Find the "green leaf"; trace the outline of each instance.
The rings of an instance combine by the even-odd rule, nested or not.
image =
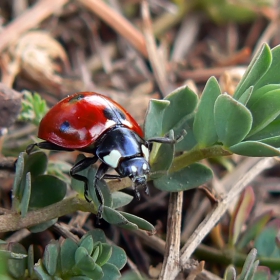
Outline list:
[[[75,263],[75,253],[78,248],[78,245],[72,240],[68,238],[64,240],[61,246],[60,255],[61,268],[62,274],[65,274],[70,271],[74,267]]]
[[[40,280],[52,280],[52,277],[49,275],[48,274],[45,270],[41,261],[40,259],[34,266],[34,271],[37,276]]]
[[[138,229],[137,225],[129,222],[120,212],[106,206],[104,206],[103,211],[103,219],[107,221],[108,223],[119,226],[129,229]]]
[[[31,174],[29,171],[26,175],[25,180],[25,187],[24,187],[22,199],[20,204],[21,216],[21,217],[25,217],[27,214],[29,206],[30,199],[31,193]]]
[[[122,207],[128,204],[133,200],[133,196],[127,194],[122,192],[115,192],[111,194],[112,196],[112,208],[114,209]]]
[[[27,154],[25,152],[21,152],[18,157],[18,158],[16,162],[16,170],[15,177],[13,185],[13,196],[16,197],[20,197],[21,193],[19,192],[20,190],[20,184],[24,175],[24,171],[25,159],[27,158]]]
[[[104,243],[102,245],[102,250],[101,255],[100,253],[96,261],[97,264],[102,267],[103,271],[104,270],[103,265],[107,263],[110,258],[112,254],[112,246],[108,244]]]
[[[249,136],[254,134],[264,128],[276,118],[280,113],[280,89],[276,89],[278,90],[271,91],[265,94],[261,97],[254,103],[249,108],[251,112],[253,117],[253,121],[252,128],[250,132]]]
[[[247,279],[248,275],[249,275],[251,270],[254,269],[254,265],[256,258],[257,254],[257,250],[254,248],[253,248],[248,255],[243,266],[241,273],[239,276],[239,279]]]
[[[265,139],[260,140],[260,142],[261,142],[274,147],[277,148],[279,148],[280,146],[280,136],[275,136],[277,137],[273,137]]]
[[[276,258],[280,258],[280,249],[276,246],[276,242],[275,242],[279,230],[276,228],[272,227],[268,227],[263,230],[256,239],[254,244],[256,248],[258,251],[259,256],[265,257]]]
[[[254,87],[252,86],[248,88],[238,100],[238,102],[239,102],[246,106],[246,105],[248,102],[252,94]]]
[[[147,114],[145,119],[144,128],[145,139],[148,139],[153,137],[160,136],[162,129],[163,114],[167,106],[171,103],[167,100],[156,100],[152,99],[149,103],[149,108],[148,106]]]
[[[153,149],[150,158],[151,172],[151,176],[153,179],[157,172],[162,172],[167,171],[170,167],[173,161],[175,149],[175,145],[169,144],[162,144],[154,143],[153,145]],[[168,138],[174,139],[174,135],[173,131],[171,131],[172,135],[169,134]],[[154,177],[153,175],[154,172]]]
[[[199,102],[197,111],[194,118],[193,131],[196,139],[198,143],[199,147],[206,147],[210,146],[215,143],[218,139],[215,126],[214,117],[214,105],[216,100],[221,93],[220,87],[217,81],[213,76],[207,82]]]
[[[121,275],[117,267],[112,264],[108,263],[104,264],[102,267],[104,275],[102,279],[103,280],[115,280],[119,279]]]
[[[28,228],[32,233],[36,233],[44,231],[56,223],[58,219],[56,218],[49,221],[45,222],[44,222],[34,226]]]
[[[249,225],[245,232],[243,234],[238,242],[237,241],[236,247],[237,249],[242,250],[253,240],[257,239],[256,238],[259,234],[264,228],[265,226],[273,216],[273,212],[272,210],[262,214],[262,215],[258,217],[253,221],[251,225]]]
[[[91,280],[93,279],[85,276],[74,276],[76,277],[71,277],[70,280]]]
[[[224,275],[224,279],[227,280],[236,280],[236,272],[235,268],[231,265],[228,267],[227,268]]]
[[[249,87],[256,84],[265,74],[268,70],[271,64],[272,58],[271,52],[269,46],[266,44],[264,44],[252,60],[245,73],[242,79],[237,87],[233,97],[234,97],[234,99],[238,100]]]
[[[98,206],[100,205],[100,203],[98,199],[96,194],[96,190],[94,185],[96,172],[97,172],[97,169],[91,167],[88,171],[87,178],[88,178],[89,186],[89,192],[90,196],[93,200],[94,204]],[[103,196],[104,200],[104,205],[110,207],[112,206],[112,198],[110,190],[108,186],[104,180],[98,180],[97,183]]]
[[[94,250],[92,255],[91,256],[95,263],[100,253],[101,249],[100,250],[101,246],[101,243],[99,243],[95,245],[98,245],[94,247]]]
[[[109,258],[108,263],[110,263],[116,266],[119,270],[123,268],[125,265],[127,261],[127,257],[125,251],[121,248],[117,246],[113,245],[112,246],[112,253],[110,259]]]
[[[21,244],[17,243],[9,243],[8,246],[8,250],[12,252],[10,258],[8,258],[7,263],[10,275],[17,279],[18,279],[24,276],[26,267],[27,265],[27,252],[26,250]]]
[[[267,84],[269,85],[264,85],[264,86],[260,88],[255,91],[254,89],[253,92],[253,93],[248,103],[247,107],[249,107],[265,94],[271,91],[275,90],[280,89],[280,84]]]
[[[161,178],[154,180],[155,187],[163,191],[175,192],[189,190],[197,187],[205,183],[211,179],[213,175],[212,170],[207,167],[203,165],[198,163],[194,163],[178,171],[168,175],[162,176]]]
[[[147,221],[142,218],[139,217],[129,213],[123,212],[120,211],[121,214],[130,222],[137,225],[139,228],[140,229],[151,232],[151,233],[155,233],[156,231],[153,225]]]
[[[263,129],[259,131],[253,135],[246,137],[246,140],[259,140],[276,137],[280,135],[280,119],[277,118],[269,124]]]
[[[80,241],[79,243],[79,247],[83,247],[87,250],[89,255],[91,255],[93,251],[94,246],[93,239],[91,235],[84,235]]]
[[[165,109],[163,118],[162,127],[162,135],[166,134],[166,133],[172,129],[179,123],[181,119],[190,114],[193,113],[196,107],[198,99],[198,96],[191,89],[186,86],[184,86],[177,89],[168,95],[165,99],[166,100],[170,101],[170,105]]]
[[[51,241],[46,247],[44,252],[43,261],[44,266],[46,269],[49,275],[54,276],[56,272],[57,267],[57,263],[59,254],[59,246],[58,241]]]
[[[48,160],[47,155],[42,151],[38,150],[38,151],[33,152],[27,156],[27,158],[25,164],[25,172],[26,174],[29,170],[31,172],[31,176],[33,177],[38,176],[44,174],[47,168]]]
[[[34,248],[33,244],[31,244],[28,249],[27,263],[29,276],[33,276],[34,270]]]
[[[232,215],[229,232],[229,243],[232,247],[233,246],[235,245],[241,232],[242,228],[250,215],[250,214],[255,202],[255,197],[253,189],[249,185],[244,191],[240,197],[237,206],[236,206]]]
[[[230,147],[229,148],[230,151],[236,154],[253,157],[269,157],[278,156],[280,155],[280,151],[277,149],[273,147],[263,143],[255,141],[245,141]]]
[[[97,242],[106,243],[107,241],[106,242],[106,237],[104,233],[101,229],[95,229],[90,231],[86,234],[89,235],[89,234],[91,235],[93,239],[93,243],[95,244]]]
[[[30,209],[42,208],[60,201],[65,197],[67,188],[66,183],[53,176],[49,175],[41,175],[36,177],[32,180],[32,184],[30,201],[29,205]]]
[[[103,278],[97,275],[99,275],[98,270],[96,273],[95,270],[97,266],[91,256],[89,256],[87,251],[84,247],[80,247],[76,250],[75,257],[76,267],[80,269],[81,271],[85,276],[92,277],[92,279],[99,279]]]
[[[244,139],[249,132],[251,128],[252,124],[252,116],[250,112],[244,105],[233,99],[230,95],[225,94],[219,96],[216,101],[214,109],[215,124],[217,133],[220,141],[227,147],[231,146],[238,143]]]
[[[272,60],[272,62],[267,72],[256,82],[255,86],[255,90],[269,84],[279,84],[280,78],[279,67],[280,69],[280,47],[279,45],[277,46],[271,50]]]

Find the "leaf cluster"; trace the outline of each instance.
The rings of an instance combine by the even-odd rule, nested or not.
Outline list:
[[[120,276],[120,271],[126,263],[126,254],[120,247],[108,244],[104,233],[100,230],[96,229],[91,231],[84,235],[78,243],[69,238],[60,242],[53,240],[46,246],[43,257],[34,266],[34,250],[32,244],[27,251],[20,243],[9,243],[1,242],[0,247],[0,258],[1,262],[0,271],[1,279],[9,280],[18,279],[23,279],[23,277],[29,277],[29,279],[83,280],[98,279],[118,279]]]

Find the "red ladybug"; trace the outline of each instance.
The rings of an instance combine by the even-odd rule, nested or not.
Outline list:
[[[143,131],[137,123],[128,112],[118,104],[109,98],[100,94],[92,92],[79,92],[63,99],[52,108],[49,111],[41,121],[39,128],[38,137],[46,141],[33,144],[26,149],[29,154],[35,146],[45,149],[70,151],[77,150],[83,152],[92,153],[94,157],[88,157],[75,164],[69,172],[72,177],[85,183],[85,188],[84,193],[86,200],[90,202],[88,195],[88,179],[77,173],[93,164],[99,159],[101,163],[97,171],[94,184],[97,196],[100,202],[98,214],[101,215],[104,202],[102,194],[98,185],[98,181],[102,179],[112,179],[128,177],[132,180],[136,197],[140,200],[140,195],[137,189],[138,186],[144,186],[147,194],[149,193],[147,185],[147,177],[150,171],[149,156],[152,142],[167,143],[174,143],[178,141],[163,137],[153,138],[147,141],[144,138]],[[115,170],[119,175],[106,174],[110,168]]]

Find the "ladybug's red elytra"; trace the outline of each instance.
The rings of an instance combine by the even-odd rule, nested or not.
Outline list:
[[[88,179],[77,173],[93,164],[99,159],[101,163],[97,171],[94,184],[96,192],[100,205],[98,212],[99,219],[101,218],[104,201],[102,194],[98,185],[98,181],[102,179],[112,179],[128,177],[132,180],[136,197],[140,200],[140,195],[136,187],[144,186],[146,194],[150,193],[147,186],[147,178],[150,172],[149,158],[152,142],[175,144],[179,138],[174,140],[164,137],[156,137],[145,141],[143,131],[131,115],[120,105],[109,98],[100,94],[93,92],[79,92],[63,99],[53,107],[49,111],[41,121],[39,128],[38,137],[46,141],[33,144],[26,149],[29,154],[35,146],[43,149],[71,151],[76,150],[93,154],[93,157],[87,157],[75,164],[70,171],[70,175],[77,180],[83,181],[85,185],[84,194],[86,200],[90,202],[88,195]],[[115,170],[118,175],[106,174],[110,168]]]

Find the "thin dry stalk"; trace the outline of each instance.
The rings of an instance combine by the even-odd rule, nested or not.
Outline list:
[[[160,280],[169,279],[174,279],[178,273],[176,272],[180,270],[179,263],[180,252],[181,230],[182,207],[183,199],[183,192],[179,192],[177,193],[171,193],[170,196],[168,215],[167,232],[167,237],[163,264],[161,272],[159,278]]]

